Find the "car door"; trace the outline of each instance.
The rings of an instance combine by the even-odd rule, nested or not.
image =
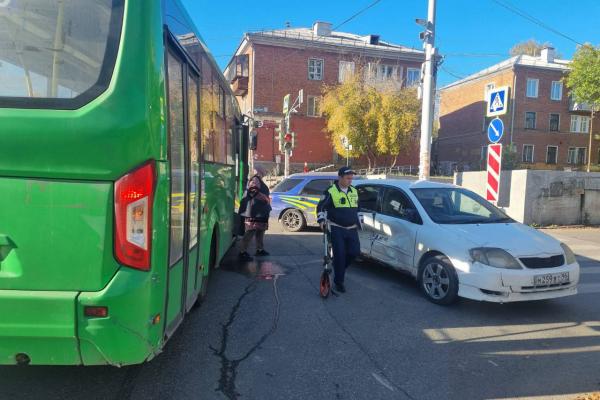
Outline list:
[[[301,190],[297,199],[298,203],[304,207],[303,210],[308,224],[312,224],[316,223],[316,208],[319,201],[324,197],[324,193],[333,183],[333,179],[313,179],[308,182]]]
[[[414,204],[401,189],[392,187],[385,187],[381,196],[380,212],[375,215],[371,256],[380,261],[397,269],[410,270],[414,268],[413,263],[417,234],[422,222]]]
[[[377,186],[369,185],[359,185],[357,188],[359,199],[358,203],[359,209],[358,215],[361,224],[361,228],[358,233],[360,242],[361,254],[370,256],[373,238],[374,228],[380,190]]]

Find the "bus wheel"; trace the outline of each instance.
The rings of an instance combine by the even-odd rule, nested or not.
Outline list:
[[[213,232],[210,249],[209,260],[207,268],[208,268],[207,275],[203,276],[200,291],[197,299],[193,307],[199,307],[205,300],[207,296],[208,287],[208,283],[211,276],[211,272],[215,269],[216,265],[217,241],[217,237],[216,232]]]
[[[284,229],[291,232],[296,232],[300,231],[305,227],[306,223],[303,213],[299,210],[295,209],[289,209],[284,212],[281,218],[281,223]]]

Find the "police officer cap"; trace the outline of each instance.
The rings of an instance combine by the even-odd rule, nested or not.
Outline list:
[[[338,171],[338,176],[342,176],[350,174],[355,175],[356,175],[356,173],[351,167],[345,166],[343,167],[341,167]]]

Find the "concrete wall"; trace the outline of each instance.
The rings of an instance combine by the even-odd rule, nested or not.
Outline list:
[[[514,171],[502,171],[498,206],[514,219],[527,224],[550,225],[573,225],[578,224],[595,225],[600,224],[600,173],[570,172],[560,171],[516,170]],[[469,189],[485,197],[486,172],[461,172],[454,175],[454,183]]]

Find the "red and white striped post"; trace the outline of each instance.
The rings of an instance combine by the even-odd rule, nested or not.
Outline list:
[[[487,182],[486,199],[497,205],[500,185],[502,150],[502,144],[488,144],[487,159]]]

